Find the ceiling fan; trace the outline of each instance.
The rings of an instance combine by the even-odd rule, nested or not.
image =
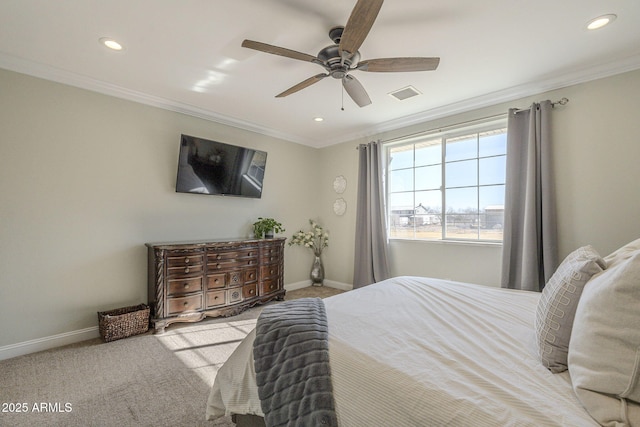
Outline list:
[[[295,85],[275,97],[285,97],[312,85],[329,76],[341,80],[344,88],[348,94],[360,108],[372,103],[361,83],[349,73],[356,70],[368,72],[394,72],[427,71],[434,70],[439,66],[440,57],[405,57],[373,59],[360,61],[359,49],[367,36],[382,6],[383,0],[358,0],[345,26],[334,27],[329,32],[329,37],[335,43],[323,49],[315,56],[276,46],[252,40],[243,40],[242,47],[248,48],[293,59],[314,63],[323,67],[327,72],[318,74]]]

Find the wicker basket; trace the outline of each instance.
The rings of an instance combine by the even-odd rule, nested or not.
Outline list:
[[[98,312],[99,326],[99,331],[102,338],[105,342],[108,342],[147,332],[149,325],[149,317],[150,311],[149,306],[141,303],[140,305],[121,308],[103,312]]]

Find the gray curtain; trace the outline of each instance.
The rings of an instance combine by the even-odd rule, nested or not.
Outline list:
[[[506,181],[504,233],[501,286],[507,288],[537,291],[541,291],[557,267],[557,243],[554,182],[552,172],[550,129],[550,114],[552,106],[550,101],[544,101],[538,104],[534,103],[529,110],[509,110],[508,121]]]
[[[384,204],[383,171],[381,157],[381,142],[371,142],[359,145],[359,165],[357,199],[355,249],[354,288],[358,288],[389,278],[388,255],[386,225],[386,218]]]

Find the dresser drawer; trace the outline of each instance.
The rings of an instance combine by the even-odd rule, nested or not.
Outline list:
[[[264,280],[262,284],[261,295],[265,295],[276,291],[279,290],[278,280],[273,279],[275,280]]]
[[[259,269],[255,268],[244,269],[244,283],[247,284],[254,282],[256,282],[258,277],[258,270]]]
[[[244,271],[240,270],[236,270],[228,273],[228,277],[227,286],[230,287],[240,286],[244,284]]]
[[[276,264],[279,262],[280,258],[280,257],[275,256],[271,256],[269,257],[263,257],[261,260],[261,264],[264,265],[272,264]]]
[[[167,273],[168,277],[174,277],[178,276],[183,277],[196,276],[202,274],[203,270],[203,265],[202,264],[198,265],[190,265],[186,266],[174,267],[167,268]]]
[[[207,274],[207,289],[213,289],[224,288],[227,283],[226,279],[227,275],[226,273],[217,273],[213,274]]]
[[[268,279],[275,278],[278,276],[279,272],[279,266],[276,264],[272,265],[261,266],[260,270],[261,276],[264,279]]]
[[[202,277],[197,277],[193,278],[174,279],[168,281],[168,289],[167,293],[169,297],[170,296],[189,293],[202,291]]]
[[[263,248],[261,254],[261,259],[264,263],[265,260],[276,260],[276,258],[280,257],[282,252],[282,248],[278,245],[272,245]]]
[[[238,258],[218,260],[210,260],[207,264],[207,268],[211,271],[220,270],[220,271],[224,270],[254,266],[258,264],[258,257],[252,257],[250,258]]]
[[[201,253],[197,254],[183,253],[178,253],[176,254],[169,254],[166,259],[168,268],[179,267],[184,267],[192,265],[202,265],[203,263],[204,255]]]
[[[236,250],[229,251],[211,252],[207,254],[207,263],[223,262],[226,260],[236,260],[250,258],[257,258],[258,254],[258,247],[248,247],[246,248],[240,248]]]
[[[193,311],[198,311],[202,309],[202,294],[196,294],[198,295],[171,298],[167,298],[168,314],[173,315]]]
[[[232,288],[227,290],[227,303],[232,304],[232,303],[236,303],[242,301],[243,299],[242,287],[238,287],[236,288]]]
[[[211,291],[207,292],[206,297],[206,304],[208,308],[225,305],[226,303],[226,291],[222,290],[217,291]]]
[[[258,294],[257,282],[252,284],[245,285],[242,287],[242,291],[243,297],[244,299],[248,299],[256,297]]]

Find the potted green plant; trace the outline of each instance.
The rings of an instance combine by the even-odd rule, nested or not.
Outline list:
[[[265,238],[272,238],[274,235],[274,233],[280,233],[286,231],[283,227],[281,223],[272,218],[265,218],[259,217],[257,221],[253,225],[254,235],[256,239]]]

